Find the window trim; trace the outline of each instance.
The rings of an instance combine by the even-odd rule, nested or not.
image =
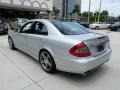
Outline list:
[[[35,21],[33,27],[34,32],[33,30],[33,34],[37,35],[48,36],[48,29],[45,23],[39,21]],[[35,32],[35,28],[37,23],[41,23],[44,24],[47,30],[47,34],[40,34],[34,33]]]
[[[23,28],[30,23],[32,23],[31,27],[30,28],[31,32],[34,24],[34,22],[30,21],[32,22],[28,22],[22,26],[19,32],[19,33],[32,34],[32,33],[33,32],[29,33],[22,32]]]
[[[56,25],[54,24],[57,22],[52,21],[54,22],[51,22],[57,29],[62,35],[78,35],[92,33],[88,30],[87,30],[88,29],[76,22],[64,21],[57,21],[61,23],[61,22],[70,23],[76,23],[85,29],[85,30],[82,31],[85,31],[85,33],[77,34],[65,34],[64,31],[66,30],[62,30],[60,26],[60,28]],[[80,29],[82,30],[82,28]]]

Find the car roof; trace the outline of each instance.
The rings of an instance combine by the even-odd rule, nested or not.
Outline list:
[[[31,19],[33,20],[29,20],[32,21],[50,21],[46,19]]]
[[[50,21],[48,22],[59,21],[68,22],[72,22],[74,21],[64,20],[54,20],[42,19],[33,19],[29,21]]]
[[[46,24],[47,25],[47,29],[48,29],[50,34],[64,36],[56,29],[58,28],[54,28],[56,27],[51,23],[51,20],[45,19],[33,19],[29,21],[26,23],[33,22],[41,22]],[[52,27],[52,31],[51,29]]]

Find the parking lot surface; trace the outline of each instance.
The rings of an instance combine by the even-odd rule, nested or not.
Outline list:
[[[97,30],[93,32],[95,32],[104,34],[109,35],[112,49],[113,51],[110,61],[105,64],[99,69],[93,72],[88,74],[89,75],[84,76],[77,74],[73,74],[62,72],[58,72],[55,74],[48,74],[44,72],[41,68],[39,64],[36,60],[29,56],[18,50],[13,51],[9,49],[8,43],[7,40],[7,35],[4,35],[0,36],[0,90],[120,90],[120,47],[120,32],[112,32],[105,30]]]

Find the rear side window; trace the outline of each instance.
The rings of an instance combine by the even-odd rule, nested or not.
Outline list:
[[[67,35],[77,35],[90,33],[90,31],[89,31],[84,27],[82,26],[78,23],[74,22],[60,21],[52,21],[52,22],[54,25],[62,34]]]
[[[40,22],[37,22],[35,25],[34,34],[44,35],[48,35],[48,31],[46,25]]]

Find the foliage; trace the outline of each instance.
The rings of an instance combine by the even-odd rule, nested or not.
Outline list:
[[[107,10],[103,10],[100,14],[100,22],[106,22],[107,20],[108,15],[109,17],[109,12]],[[90,23],[97,21],[98,19],[99,12],[97,11],[93,12],[90,12],[90,19]],[[84,12],[83,11],[82,16],[87,19],[88,18],[88,14],[89,12]]]
[[[73,13],[78,13],[79,15],[80,11],[80,6],[79,5],[75,5],[73,11]]]
[[[93,12],[90,12],[89,16],[90,14],[90,24],[92,21],[93,23],[95,19],[94,14]],[[82,15],[87,21],[88,16],[88,12],[84,12],[83,11]]]

